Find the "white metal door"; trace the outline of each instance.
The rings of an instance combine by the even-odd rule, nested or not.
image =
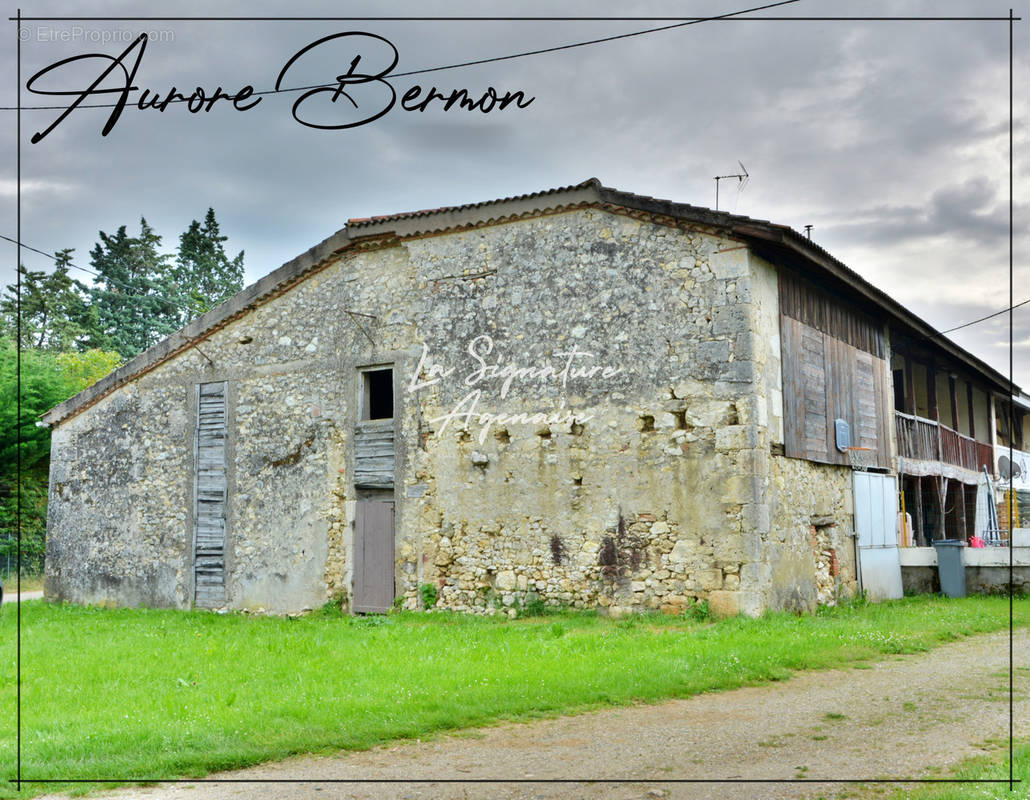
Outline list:
[[[859,557],[859,575],[861,587],[871,601],[902,597],[903,593],[897,535],[897,518],[898,514],[896,477],[888,475],[856,471],[853,476],[855,520]]]

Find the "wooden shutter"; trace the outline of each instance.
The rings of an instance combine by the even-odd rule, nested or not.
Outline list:
[[[382,422],[362,422],[355,432],[355,486],[361,488],[394,488],[394,435],[393,420]]]
[[[855,446],[869,447],[877,451],[881,439],[881,418],[885,412],[882,406],[882,393],[877,386],[877,364],[873,357],[867,353],[859,351],[855,354],[855,372],[853,377],[852,414],[854,421],[852,440]],[[881,398],[880,409],[877,402],[877,398]],[[882,437],[885,444],[887,437]]]
[[[227,479],[226,480],[227,383],[200,384],[198,394],[198,413],[196,444],[195,524],[194,541],[195,606],[211,608],[223,606],[226,602],[225,567]]]
[[[828,408],[825,342],[823,334],[804,325],[799,325],[797,334],[801,344],[799,355],[802,379],[798,388],[801,398],[803,434],[806,450],[810,457],[825,461],[830,459],[833,445],[828,442]]]
[[[849,464],[847,456],[837,450],[834,423],[839,417],[850,424],[852,445],[869,448],[875,466],[889,468],[889,424],[888,373],[886,361],[790,317],[781,315],[785,454],[824,463]]]

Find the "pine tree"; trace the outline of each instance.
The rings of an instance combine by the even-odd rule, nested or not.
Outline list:
[[[122,225],[113,237],[100,230],[100,240],[91,253],[91,263],[98,275],[90,292],[101,332],[108,339],[109,345],[128,360],[181,327],[180,311],[175,300],[175,288],[168,255],[159,253],[161,238],[142,217],[139,237],[130,237]]]
[[[21,276],[21,347],[61,351],[82,350],[103,346],[95,311],[87,304],[88,290],[86,286],[68,275],[73,249],[64,249],[55,254],[56,265],[53,272],[31,271],[20,265],[18,270]],[[0,314],[3,318],[3,333],[14,339],[17,331],[17,285],[9,285],[0,303]]]
[[[180,304],[189,308],[188,317],[183,319],[183,324],[216,306],[242,289],[244,269],[243,263],[244,255],[242,250],[231,260],[225,252],[224,243],[228,237],[222,235],[213,208],[208,208],[203,224],[196,220],[192,221],[186,231],[181,235],[174,273]]]

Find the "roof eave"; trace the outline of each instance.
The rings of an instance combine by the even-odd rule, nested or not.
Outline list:
[[[300,279],[306,272],[347,247],[350,242],[346,229],[342,229],[317,245],[255,282],[221,304],[195,319],[183,328],[156,344],[81,392],[49,410],[39,417],[44,424],[53,426],[82,408],[92,404],[119,386],[141,375],[240,315],[263,298],[278,291]]]
[[[742,241],[762,244],[800,259],[831,275],[862,297],[884,310],[893,320],[928,339],[1006,393],[1020,391],[1007,378],[940,334],[932,327],[815,244],[787,226],[672,201],[629,193],[603,186],[597,178],[591,178],[579,184],[474,204],[350,221],[346,227],[200,317],[90,387],[40,416],[44,423],[54,425],[149,370],[239,316],[269,296],[286,290],[326,260],[351,246],[374,237],[393,236],[400,239],[505,222],[531,215],[540,215],[585,206],[617,206],[672,220],[679,220],[719,230]]]
[[[895,321],[907,327],[917,335],[925,337],[953,357],[982,375],[1002,392],[1020,392],[1019,388],[1003,375],[941,334],[936,329],[817,246],[808,244],[807,240],[792,229],[781,226],[756,225],[744,223],[732,226],[732,232],[744,238],[763,241],[785,249],[822,269],[871,302],[881,307],[893,317]]]

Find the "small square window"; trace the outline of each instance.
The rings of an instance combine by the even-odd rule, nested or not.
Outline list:
[[[363,408],[362,419],[371,420],[392,419],[394,415],[393,378],[393,370],[388,368],[363,372]]]

